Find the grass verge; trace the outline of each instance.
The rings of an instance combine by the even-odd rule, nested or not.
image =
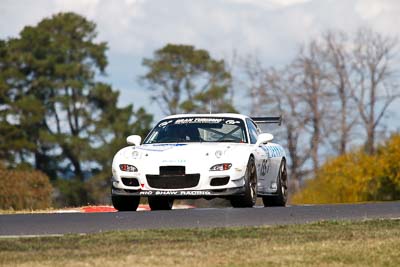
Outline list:
[[[321,222],[312,224],[263,227],[219,228],[211,229],[185,229],[120,231],[83,235],[68,235],[60,237],[44,237],[30,238],[0,239],[0,266],[141,266],[289,266],[341,266],[345,265],[362,266],[400,266],[400,220],[374,220],[359,222]]]

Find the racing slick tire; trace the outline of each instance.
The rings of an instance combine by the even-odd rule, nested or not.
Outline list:
[[[280,165],[280,168],[277,179],[277,195],[271,196],[263,196],[262,198],[264,206],[264,207],[275,206],[286,206],[287,198],[288,187],[287,184],[288,184],[286,164],[284,160],[283,159]]]
[[[112,195],[112,203],[115,209],[119,211],[136,211],[139,205],[140,199],[140,197],[134,196],[122,196]]]
[[[252,207],[255,205],[257,198],[257,178],[255,162],[253,157],[250,157],[250,158],[247,165],[245,176],[245,191],[244,195],[232,197],[230,200],[232,206],[236,208],[245,207]]]
[[[149,197],[148,200],[149,205],[152,211],[153,210],[171,210],[173,205],[174,200],[173,198],[165,197]]]

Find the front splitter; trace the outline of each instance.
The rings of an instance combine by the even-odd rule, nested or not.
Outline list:
[[[209,197],[222,197],[242,195],[246,192],[244,187],[238,187],[236,188],[223,189],[213,190],[132,190],[124,189],[112,188],[112,195],[125,196],[141,196],[145,197],[152,196],[170,196],[178,198],[186,198]]]

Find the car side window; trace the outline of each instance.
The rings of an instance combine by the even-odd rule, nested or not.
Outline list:
[[[253,144],[255,144],[257,141],[258,133],[259,133],[257,128],[255,124],[249,119],[246,119],[247,124],[249,132],[250,139],[250,143]]]

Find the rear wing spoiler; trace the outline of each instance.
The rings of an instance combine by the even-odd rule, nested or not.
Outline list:
[[[279,127],[282,123],[282,116],[278,116],[272,117],[273,116],[269,117],[251,117],[252,120],[257,124],[273,124],[275,123],[279,125]]]

